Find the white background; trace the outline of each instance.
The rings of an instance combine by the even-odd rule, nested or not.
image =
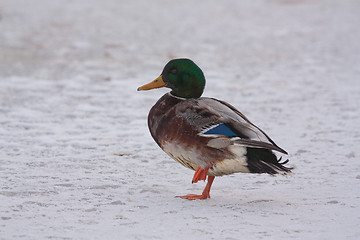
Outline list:
[[[0,0],[0,239],[276,239],[360,239],[360,233],[360,36],[360,2],[356,0],[330,0],[164,1],[66,0],[62,1],[34,0]],[[292,177],[243,174],[215,178],[210,199],[202,201],[187,201],[174,196],[201,192],[206,183],[191,184],[193,173],[168,157],[153,141],[147,128],[147,115],[150,108],[168,89],[137,92],[137,87],[155,79],[170,58],[191,57],[203,70],[208,82],[203,96],[220,98],[235,106],[257,125],[269,134],[276,143],[289,152],[290,166],[295,167]]]

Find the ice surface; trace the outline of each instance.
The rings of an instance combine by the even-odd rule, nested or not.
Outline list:
[[[359,0],[329,1],[291,0],[229,1],[153,1],[77,0],[52,1],[0,0],[0,239],[308,239],[360,239],[360,44],[360,4]],[[168,60],[177,57],[192,58],[203,70],[208,81],[204,96],[215,97],[229,102],[270,135],[277,144],[289,152],[290,166],[295,167],[293,177],[241,174],[215,178],[210,199],[202,201],[187,201],[173,196],[201,192],[206,183],[191,184],[193,172],[184,168],[161,151],[150,136],[146,122],[148,110],[167,89],[137,92],[137,87],[156,78]]]

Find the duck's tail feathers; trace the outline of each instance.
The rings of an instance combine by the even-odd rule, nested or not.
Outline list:
[[[248,168],[251,173],[267,173],[272,175],[276,174],[280,174],[285,175],[289,174],[293,168],[285,166],[289,161],[288,159],[282,162],[281,163],[282,158],[281,156],[278,160],[276,156],[272,151],[265,149],[260,149],[248,148],[247,151],[247,160]]]

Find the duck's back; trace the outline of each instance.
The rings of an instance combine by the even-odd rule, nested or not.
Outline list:
[[[211,166],[209,170],[209,175],[223,175],[238,172],[267,173],[274,174],[280,172],[286,172],[290,170],[279,163],[272,150],[275,150],[286,154],[286,152],[275,144],[264,132],[253,124],[240,112],[228,103],[212,98],[195,98],[187,99],[175,97],[170,92],[161,97],[150,111],[148,121],[150,132],[157,144],[170,156],[183,165],[194,170],[199,167],[204,168]]]

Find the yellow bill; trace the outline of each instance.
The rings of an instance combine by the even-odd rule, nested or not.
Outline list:
[[[148,90],[156,88],[166,87],[167,86],[166,83],[165,84],[162,78],[162,75],[161,75],[153,81],[138,88],[137,90],[139,91],[144,90]]]

